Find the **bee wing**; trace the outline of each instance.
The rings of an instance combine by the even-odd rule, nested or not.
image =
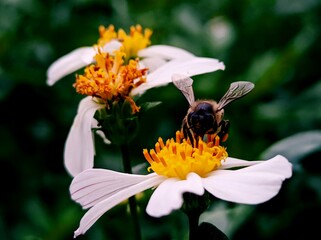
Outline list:
[[[250,82],[244,81],[239,81],[237,82],[233,82],[230,86],[228,90],[225,94],[221,99],[218,104],[218,111],[231,102],[244,96],[250,92],[254,87],[254,84]]]
[[[193,79],[187,76],[179,74],[176,74],[172,75],[172,81],[175,86],[180,90],[185,97],[189,103],[189,105],[192,105],[194,103],[195,99],[192,85],[193,83]]]

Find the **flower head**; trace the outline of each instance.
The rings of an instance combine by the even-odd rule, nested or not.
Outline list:
[[[200,140],[198,147],[194,147],[189,143],[176,134],[176,139],[171,139],[164,144],[160,138],[156,144],[155,149],[148,152],[144,150],[145,159],[152,165],[148,168],[156,172],[146,175],[126,174],[104,169],[88,169],[76,176],[71,183],[70,190],[72,199],[81,204],[85,210],[90,208],[81,220],[79,228],[75,232],[75,237],[86,232],[104,213],[126,199],[140,192],[150,188],[155,189],[148,203],[146,210],[149,215],[156,217],[167,215],[174,210],[181,208],[183,204],[183,194],[189,192],[200,196],[207,192],[220,199],[237,203],[248,204],[258,204],[269,200],[278,193],[284,180],[292,175],[292,166],[284,156],[278,155],[267,161],[247,161],[228,157],[225,149],[214,142]],[[173,160],[177,158],[178,164]],[[186,162],[187,167],[182,163]]]
[[[138,112],[139,109],[131,98],[129,97],[131,90],[140,85],[146,81],[146,69],[138,69],[138,62],[131,59],[127,65],[123,65],[125,53],[121,51],[115,51],[115,56],[111,56],[110,54],[99,51],[95,56],[96,64],[89,65],[85,70],[83,75],[76,75],[76,81],[73,85],[78,93],[90,96],[96,97],[105,102],[108,109],[112,103],[131,99],[133,113]]]

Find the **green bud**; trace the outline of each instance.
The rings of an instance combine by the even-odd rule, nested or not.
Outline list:
[[[145,102],[140,105],[140,111],[134,114],[130,102],[125,100],[126,101],[114,103],[109,104],[109,108],[105,108],[100,110],[95,114],[95,118],[99,123],[99,130],[103,131],[107,139],[111,141],[112,144],[121,145],[127,143],[133,140],[136,136],[138,132],[139,128],[139,121],[142,114],[148,110],[160,104],[160,102]]]

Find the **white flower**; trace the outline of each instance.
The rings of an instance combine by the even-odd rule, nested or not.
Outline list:
[[[65,147],[64,159],[66,168],[73,177],[85,169],[93,167],[94,157],[94,151],[92,131],[91,130],[94,119],[94,115],[97,110],[105,107],[105,105],[91,97],[87,97],[81,101],[78,108],[78,112],[73,123],[66,142]],[[211,72],[218,70],[224,70],[225,67],[223,63],[218,61],[217,59],[209,58],[193,57],[195,58],[181,59],[175,59],[165,64],[146,76],[146,82],[131,90],[130,97],[138,96],[142,94],[147,90],[151,88],[165,85],[171,82],[171,76],[176,73],[191,76]]]
[[[156,172],[146,175],[127,174],[103,169],[88,169],[76,176],[71,183],[70,190],[72,199],[81,204],[84,209],[89,209],[80,221],[80,226],[75,232],[75,237],[84,233],[106,212],[118,204],[130,197],[149,188],[155,188],[146,208],[146,212],[152,217],[161,217],[170,213],[174,210],[180,209],[183,203],[183,193],[187,192],[202,196],[205,190],[216,197],[227,201],[244,204],[258,204],[269,200],[278,193],[284,180],[292,176],[292,166],[285,157],[278,155],[271,159],[264,161],[248,161],[227,157],[225,150],[222,146],[214,146],[208,143],[201,142],[202,147],[191,150],[186,141],[182,143],[171,140],[164,145],[159,141],[161,150],[156,148],[156,152],[151,150],[149,155],[144,149],[145,158],[152,164],[150,168]],[[182,172],[182,163],[188,170]]]

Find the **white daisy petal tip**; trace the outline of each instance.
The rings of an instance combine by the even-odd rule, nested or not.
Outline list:
[[[223,62],[219,62],[220,66],[219,69],[221,70],[225,70],[225,64]]]
[[[77,238],[78,236],[84,234],[81,232],[80,231],[78,228],[75,232],[74,230],[74,234],[73,238]]]
[[[271,159],[263,161],[254,161],[254,165],[244,165],[244,160],[240,160],[240,166],[244,168],[236,170],[229,170],[223,169],[215,171],[206,178],[203,178],[203,182],[204,188],[214,196],[223,200],[243,204],[260,204],[269,200],[278,194],[285,180],[291,177],[292,173],[292,165],[285,157],[278,155]],[[234,158],[235,164],[237,162]]]
[[[84,67],[92,62],[95,54],[95,51],[93,47],[80,47],[82,48],[78,48],[63,56],[58,59],[50,65],[47,71],[47,84],[50,86],[54,85],[57,81],[71,73],[76,71],[83,67]]]
[[[290,178],[292,176],[293,170],[293,166],[291,162],[285,157],[282,155],[276,155],[275,157],[270,160],[274,159],[279,161],[280,163],[280,168],[283,169],[284,177],[286,179]]]

